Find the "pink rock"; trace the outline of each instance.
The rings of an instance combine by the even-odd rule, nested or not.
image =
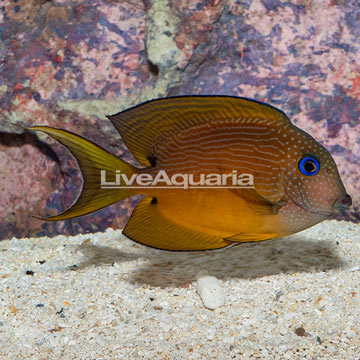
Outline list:
[[[37,124],[64,128],[79,133],[127,160],[131,159],[119,136],[105,116],[149,99],[164,96],[184,94],[221,94],[245,96],[270,103],[284,110],[297,125],[311,134],[333,154],[346,187],[353,198],[354,205],[346,218],[360,220],[359,194],[360,132],[359,114],[360,82],[358,58],[360,53],[358,18],[360,10],[356,2],[340,2],[321,0],[306,3],[263,0],[245,1],[193,0],[101,1],[81,2],[73,0],[39,1],[20,0],[5,3],[0,12],[0,102],[1,106],[0,137],[0,197],[0,238],[46,234],[91,232],[110,227],[123,227],[135,200],[131,199],[82,218],[56,223],[43,223],[30,215],[55,214],[70,205],[79,192],[81,179],[74,160],[64,148],[48,138],[39,140],[32,134],[17,135],[21,131],[12,124],[28,125]]]

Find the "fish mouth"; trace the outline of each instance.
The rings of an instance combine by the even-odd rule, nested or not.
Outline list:
[[[352,204],[352,199],[350,195],[346,194],[345,195],[337,199],[334,204],[333,207],[338,212],[342,212],[350,208]]]
[[[336,200],[333,206],[333,211],[329,212],[325,211],[319,211],[313,210],[309,208],[305,205],[301,205],[297,203],[293,200],[295,204],[301,207],[305,210],[311,213],[320,214],[328,217],[339,214],[346,214],[346,211],[350,208],[352,204],[352,200],[350,196],[351,195],[346,194],[345,195]]]

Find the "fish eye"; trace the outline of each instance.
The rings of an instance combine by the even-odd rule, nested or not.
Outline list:
[[[319,172],[320,168],[320,164],[319,163],[314,157],[310,156],[305,156],[299,161],[298,166],[301,173],[307,176],[311,176],[315,175]]]

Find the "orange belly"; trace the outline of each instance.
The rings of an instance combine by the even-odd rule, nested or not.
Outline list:
[[[241,233],[256,233],[277,232],[278,222],[275,215],[259,215],[239,196],[227,189],[160,189],[151,191],[151,195],[156,197],[158,201],[157,204],[159,211],[170,220],[185,227],[200,231],[210,235],[218,236],[224,238],[228,237]]]

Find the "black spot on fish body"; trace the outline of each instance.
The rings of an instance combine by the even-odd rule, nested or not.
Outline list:
[[[149,157],[147,158],[150,163],[152,167],[156,167],[157,161],[157,157],[154,155],[149,155],[151,156],[147,156]]]

